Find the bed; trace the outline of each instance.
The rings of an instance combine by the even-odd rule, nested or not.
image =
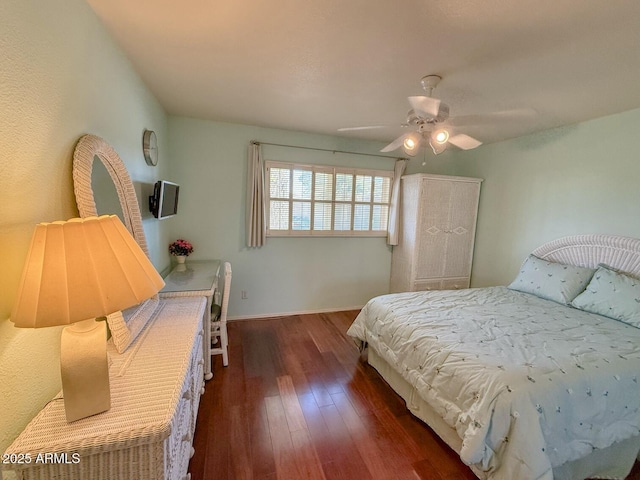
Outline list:
[[[447,291],[411,292],[379,296],[369,301],[347,332],[363,350],[367,346],[369,362],[405,401],[410,411],[428,424],[461,458],[479,478],[497,480],[623,478],[630,472],[640,450],[640,280],[640,240],[606,235],[583,235],[562,238],[539,247],[529,256],[511,286]]]

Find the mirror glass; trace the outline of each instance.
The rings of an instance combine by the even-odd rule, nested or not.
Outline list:
[[[117,215],[124,224],[126,224],[123,212],[117,192],[112,179],[103,163],[98,156],[94,156],[91,178],[91,185],[98,215],[113,214]]]

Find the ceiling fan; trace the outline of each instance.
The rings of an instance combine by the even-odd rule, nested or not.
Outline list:
[[[406,123],[400,125],[404,127],[414,127],[413,131],[404,134],[379,151],[388,153],[401,147],[408,156],[415,156],[423,144],[428,144],[436,155],[442,153],[451,144],[463,150],[469,150],[479,146],[483,143],[467,134],[456,133],[452,120],[449,116],[449,106],[440,100],[432,96],[433,91],[443,77],[437,75],[427,75],[421,79],[422,86],[428,96],[410,96],[408,100],[412,108],[408,111]],[[385,128],[381,126],[368,126],[366,127],[350,127],[337,129],[343,131]]]

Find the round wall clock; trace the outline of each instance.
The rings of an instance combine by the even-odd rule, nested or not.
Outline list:
[[[143,136],[143,151],[145,160],[148,165],[152,166],[156,166],[158,161],[158,153],[157,140],[155,132],[150,130],[145,130]]]

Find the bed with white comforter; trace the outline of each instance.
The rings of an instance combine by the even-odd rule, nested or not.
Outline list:
[[[454,291],[412,292],[386,295],[372,299],[362,310],[347,333],[363,346],[367,345],[461,438],[459,455],[479,476],[494,479],[552,479],[560,466],[589,456],[600,451],[611,451],[619,444],[630,445],[634,458],[640,445],[640,329],[626,323],[504,287]],[[589,261],[573,259],[574,263],[592,263],[602,256]]]

